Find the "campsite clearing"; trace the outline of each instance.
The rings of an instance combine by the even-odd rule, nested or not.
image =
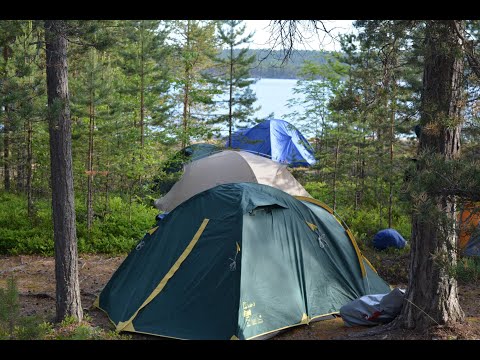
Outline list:
[[[460,300],[467,317],[466,323],[451,328],[439,327],[429,334],[419,334],[403,330],[391,331],[378,334],[368,334],[373,328],[356,327],[348,328],[343,325],[343,321],[339,318],[317,322],[292,328],[272,338],[272,340],[281,340],[376,339],[380,340],[397,339],[480,339],[480,305],[477,300],[480,296],[480,284],[460,285]],[[20,256],[0,256],[0,287],[4,287],[8,278],[13,275],[17,281],[20,294],[21,315],[39,315],[49,321],[53,319],[55,308],[55,302],[54,261],[53,257],[24,255]],[[100,327],[112,331],[114,327],[103,312],[91,307],[96,297],[126,256],[86,255],[80,255],[80,282],[82,297],[82,304],[90,318],[91,325]],[[131,340],[144,339],[161,339],[163,338],[131,333]]]

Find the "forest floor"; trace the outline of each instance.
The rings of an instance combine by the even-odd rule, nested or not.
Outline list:
[[[307,326],[294,327],[275,336],[272,340],[304,340],[353,339],[357,340],[418,339],[426,340],[437,339],[480,339],[480,284],[459,284],[460,303],[466,315],[466,322],[450,327],[437,326],[422,334],[405,330],[389,330],[378,327],[371,328],[361,327],[346,327],[341,318],[336,318],[312,323]],[[52,321],[55,313],[55,298],[54,263],[53,257],[29,256],[0,256],[0,288],[5,288],[7,279],[13,275],[17,282],[20,298],[21,315],[26,316],[34,315],[43,317],[48,321]],[[114,326],[103,312],[91,306],[96,297],[125,258],[124,256],[88,255],[82,255],[79,261],[82,304],[92,326],[97,326],[106,330],[113,330]],[[161,338],[132,333],[131,339],[159,339]],[[406,287],[401,283],[393,283],[397,286]]]

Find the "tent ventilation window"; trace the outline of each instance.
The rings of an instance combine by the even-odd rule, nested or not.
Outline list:
[[[255,216],[257,212],[264,212],[268,214],[271,214],[273,209],[285,209],[285,207],[281,205],[277,204],[271,204],[269,205],[264,205],[258,206],[248,212],[250,216]]]

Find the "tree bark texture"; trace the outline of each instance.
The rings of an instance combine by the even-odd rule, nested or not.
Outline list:
[[[81,304],[78,274],[78,262],[73,183],[72,158],[71,122],[69,106],[68,81],[66,25],[65,21],[57,20],[48,20],[44,22],[46,46],[46,66],[50,144],[51,168],[52,200],[54,235],[56,287],[56,320],[60,321],[67,316],[72,316],[81,322],[83,315]]]
[[[27,202],[28,216],[31,222],[33,220],[34,212],[32,183],[33,179],[33,134],[32,121],[29,117],[27,120],[27,177],[26,182]]]
[[[228,148],[231,148],[232,138],[232,131],[233,121],[232,117],[233,103],[233,70],[234,72],[233,63],[234,62],[233,55],[233,46],[234,45],[230,46],[230,63],[229,84],[229,110],[228,121],[229,131],[228,144]]]
[[[26,124],[24,124],[24,130],[21,134],[17,134],[17,152],[18,156],[16,168],[16,192],[21,193],[26,193],[26,166],[27,150],[27,146],[25,146],[27,141],[27,137]],[[24,137],[21,142],[20,136]]]
[[[338,169],[339,155],[340,137],[340,133],[339,135],[340,130],[341,129],[337,128],[337,136],[335,148],[334,172],[333,177],[333,187],[332,185],[333,191],[333,211],[336,211],[337,203],[337,183]]]
[[[455,230],[456,205],[453,197],[427,195],[438,211],[446,216],[443,220],[431,215],[415,212],[413,216],[409,284],[405,303],[398,321],[406,328],[423,330],[432,325],[463,320],[464,315],[459,303],[456,279],[450,275],[449,270],[455,267],[457,259],[456,253],[457,237]],[[463,29],[463,21],[449,20],[427,21],[426,29],[423,86],[421,104],[421,130],[419,151],[429,151],[440,155],[445,159],[456,159],[460,153],[460,137],[462,114],[464,103],[462,74],[464,67],[461,44],[454,28]]]
[[[94,174],[93,171],[93,161],[94,145],[95,113],[94,94],[92,89],[90,95],[89,118],[89,140],[88,155],[87,168],[88,172],[87,187],[87,227],[88,231],[91,231],[93,224],[94,211],[93,210],[93,178]]]
[[[11,188],[10,165],[10,126],[9,111],[8,106],[5,106],[4,130],[4,160],[4,190],[8,192]]]
[[[144,96],[145,90],[145,72],[144,67],[145,63],[144,44],[143,36],[144,36],[143,22],[142,21],[141,26],[140,54],[141,52],[140,59],[141,64],[140,77],[141,81],[140,82],[140,145],[143,150],[144,146],[144,129],[145,107],[145,103]],[[143,151],[140,156],[141,160],[143,160]]]
[[[188,129],[189,115],[189,106],[190,98],[189,100],[190,90],[189,86],[190,84],[190,76],[191,68],[188,62],[185,65],[184,74],[185,78],[185,82],[183,90],[184,90],[183,107],[183,124],[182,145],[182,149],[186,147],[189,141]],[[190,51],[190,20],[187,20],[187,26],[186,43],[185,47]]]
[[[395,131],[395,126],[396,104],[396,79],[393,79],[392,87],[393,87],[391,100],[390,107],[390,148],[390,163],[389,186],[389,197],[388,220],[388,227],[392,229],[393,223],[393,203],[394,181],[394,153]]]

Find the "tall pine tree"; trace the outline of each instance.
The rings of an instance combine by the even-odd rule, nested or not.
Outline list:
[[[55,253],[56,299],[56,321],[61,321],[67,316],[71,316],[80,322],[83,317],[83,310],[81,305],[80,290],[78,275],[78,261],[73,179],[71,136],[71,123],[69,103],[67,52],[67,22],[58,20],[45,20],[46,66],[50,144],[52,195]]]
[[[218,23],[217,28],[220,41],[226,51],[222,51],[220,56],[215,59],[214,82],[219,87],[222,94],[226,94],[224,99],[216,101],[220,103],[219,110],[223,113],[215,120],[228,125],[228,136],[227,147],[231,147],[232,135],[232,131],[235,126],[244,127],[248,122],[248,117],[253,115],[256,110],[253,105],[256,100],[256,96],[250,87],[256,80],[250,78],[250,70],[255,60],[255,55],[248,56],[248,47],[238,48],[240,46],[249,44],[254,34],[245,35],[246,26],[243,21],[235,20],[227,20]]]
[[[174,72],[174,94],[176,101],[179,115],[171,128],[174,133],[179,134],[182,149],[189,144],[191,137],[203,137],[211,135],[208,123],[214,108],[213,98],[216,92],[206,75],[206,71],[211,68],[213,64],[212,60],[217,50],[217,45],[215,39],[215,21],[180,20],[174,22],[174,47],[172,64]]]

